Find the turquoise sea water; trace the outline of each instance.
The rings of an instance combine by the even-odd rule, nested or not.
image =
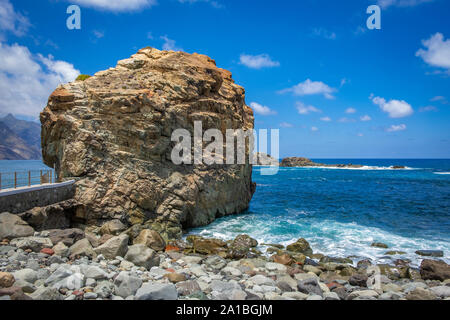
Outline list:
[[[340,163],[350,163],[368,165],[363,169],[280,168],[278,174],[273,176],[262,176],[260,172],[261,168],[254,168],[253,179],[257,184],[257,189],[247,213],[218,219],[209,226],[193,229],[190,233],[227,239],[231,239],[241,233],[249,234],[260,242],[288,244],[302,236],[309,241],[314,251],[332,256],[345,257],[351,256],[366,257],[382,262],[403,257],[411,259],[414,264],[420,263],[420,258],[414,252],[420,249],[444,250],[444,259],[449,263],[450,242],[450,160],[324,160],[316,159],[316,162],[333,164]],[[384,253],[389,250],[406,251],[407,255],[386,257]],[[369,246],[375,241],[385,243],[390,246],[388,250]],[[389,166],[400,165],[410,167],[406,170],[391,170]]]
[[[338,163],[362,164],[368,166],[362,169],[294,168],[280,168],[278,174],[273,176],[260,175],[261,167],[254,167],[253,179],[257,184],[257,190],[247,212],[219,219],[208,226],[190,230],[190,234],[197,234],[230,240],[240,233],[249,234],[260,242],[288,244],[300,237],[307,238],[315,252],[341,257],[354,256],[388,262],[390,259],[409,258],[416,264],[420,262],[420,258],[414,252],[420,249],[444,250],[444,260],[449,264],[450,241],[450,160],[369,160],[365,159],[339,160],[325,160],[315,159],[316,162],[333,164]],[[0,172],[47,169],[40,161],[0,161]],[[389,250],[406,251],[406,255],[386,257],[384,253]],[[375,241],[386,243],[391,247],[387,250],[369,246]],[[407,170],[393,170],[388,167],[395,165],[408,166]]]
[[[44,175],[46,171],[52,171],[52,181],[55,177],[54,170],[48,167],[39,160],[0,160],[0,165],[1,185],[2,189],[10,188],[14,187],[14,172],[17,172],[17,187],[28,186],[28,172],[30,171],[31,184],[40,184],[40,171],[42,170]]]

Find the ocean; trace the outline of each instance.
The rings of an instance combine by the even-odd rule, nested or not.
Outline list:
[[[315,162],[333,164],[349,163],[367,165],[362,169],[294,168],[280,168],[278,174],[273,176],[264,176],[260,174],[261,167],[254,167],[253,179],[258,185],[248,211],[240,215],[224,217],[205,227],[192,229],[189,233],[229,240],[242,233],[250,235],[261,243],[278,243],[286,245],[301,237],[309,241],[314,252],[336,257],[352,257],[355,262],[366,257],[384,264],[400,258],[410,259],[413,265],[419,265],[421,258],[415,254],[416,250],[431,249],[444,251],[444,260],[449,264],[450,241],[450,160],[381,160],[351,159],[345,160],[313,159]],[[371,247],[372,242],[382,242],[388,245],[389,249]],[[391,250],[403,251],[407,254],[390,256],[384,254]],[[389,167],[396,165],[407,166],[407,170],[394,170]]]
[[[189,234],[196,234],[228,240],[242,233],[248,234],[262,243],[278,243],[286,245],[301,237],[309,241],[314,252],[337,257],[351,257],[356,261],[367,257],[384,264],[399,258],[411,259],[413,265],[418,265],[422,257],[415,255],[415,250],[444,250],[444,260],[449,264],[450,240],[450,160],[382,160],[350,159],[346,160],[312,159],[316,162],[332,164],[361,164],[367,166],[359,169],[307,168],[280,168],[278,174],[273,176],[260,175],[261,167],[254,167],[253,179],[258,185],[248,211],[241,214],[221,218],[207,226],[189,230]],[[0,161],[0,172],[49,169],[39,161]],[[371,247],[372,242],[382,242],[388,245],[389,249]],[[402,255],[388,256],[384,253],[391,250],[404,251]],[[396,165],[407,166],[405,170],[394,170],[389,167]]]

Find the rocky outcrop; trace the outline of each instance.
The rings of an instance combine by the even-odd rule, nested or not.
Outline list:
[[[253,164],[261,166],[279,166],[279,161],[271,156],[265,153],[256,153],[252,156],[254,157],[253,162]]]
[[[282,159],[280,166],[283,167],[328,167],[349,168],[360,168],[364,167],[362,165],[346,164],[327,164],[317,163],[307,158],[301,157],[289,157]]]
[[[239,165],[175,165],[171,160],[171,153],[175,142],[170,141],[174,129],[185,129],[194,135],[194,121],[202,121],[203,131],[213,128],[220,130],[225,137],[226,129],[241,129],[248,130],[253,128],[253,112],[245,103],[245,90],[233,82],[230,72],[217,68],[214,61],[203,55],[144,48],[128,59],[119,61],[116,67],[100,72],[83,81],[77,81],[58,87],[49,98],[48,104],[41,114],[43,159],[46,164],[56,169],[58,176],[63,179],[72,178],[77,179],[75,199],[84,205],[84,213],[77,212],[77,217],[81,216],[87,224],[100,225],[109,220],[118,219],[126,225],[147,224],[148,228],[160,232],[166,239],[180,237],[184,228],[205,225],[222,216],[241,212],[247,208],[255,190],[255,185],[251,179],[252,168],[251,164]]]
[[[37,207],[19,214],[20,217],[37,230],[60,229],[68,228],[76,221],[77,213],[82,209],[82,205],[73,199],[70,199],[43,207]]]
[[[436,280],[443,281],[450,278],[450,266],[443,261],[438,261],[426,259],[422,261],[420,268],[420,274],[422,279],[429,280]]]
[[[0,239],[15,239],[13,238],[32,236],[34,233],[34,229],[26,222],[16,215],[5,212],[0,214]]]

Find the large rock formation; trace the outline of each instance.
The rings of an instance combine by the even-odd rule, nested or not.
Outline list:
[[[119,219],[126,225],[144,224],[149,228],[157,231],[167,238],[181,237],[182,228],[206,225],[218,217],[241,212],[247,208],[255,189],[251,179],[252,165],[174,165],[171,160],[171,153],[175,142],[171,141],[172,131],[181,128],[186,129],[193,135],[195,121],[202,121],[204,131],[211,128],[218,129],[225,135],[226,129],[253,129],[253,111],[245,103],[245,90],[233,82],[230,72],[217,68],[213,60],[203,55],[144,48],[128,59],[119,61],[116,67],[97,73],[88,79],[59,86],[50,96],[48,104],[41,114],[43,159],[46,164],[55,168],[60,179],[73,178],[77,179],[75,199],[84,205],[84,210],[77,210],[77,219],[84,219],[85,223],[99,226],[108,220]]]

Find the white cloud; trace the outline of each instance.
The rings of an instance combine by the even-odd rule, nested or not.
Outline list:
[[[285,122],[281,122],[283,123],[280,123],[280,127],[285,128],[292,128],[293,126],[293,124]]]
[[[178,2],[183,3],[187,3],[191,4],[201,2],[207,3],[214,7],[215,8],[219,9],[225,7],[220,2],[212,0],[178,0]]]
[[[342,80],[341,78],[340,87],[342,87],[350,82],[348,79],[344,78]]]
[[[384,9],[392,6],[403,7],[410,7],[418,5],[424,3],[431,2],[434,0],[378,0],[377,4],[383,8]]]
[[[359,133],[357,134],[359,137],[363,137],[365,135],[363,133]]]
[[[101,31],[95,30],[94,29],[93,33],[96,38],[99,39],[104,37],[105,33]]]
[[[392,125],[388,128],[385,130],[388,132],[393,132],[402,131],[406,130],[407,126],[405,124],[402,124],[398,125]]]
[[[70,0],[69,2],[73,4],[77,4],[79,5],[101,10],[117,12],[134,11],[140,10],[149,7],[153,6],[157,4],[157,0],[125,0],[127,1],[121,0]]]
[[[259,114],[264,116],[273,115],[277,113],[269,108],[270,107],[264,106],[255,102],[251,102],[250,105],[256,114]]]
[[[368,115],[363,115],[365,116],[362,116],[361,115],[360,120],[364,122],[370,121],[372,120],[370,116]]]
[[[349,114],[353,114],[357,112],[358,111],[354,108],[350,107],[351,108],[347,108],[345,112],[345,113]]]
[[[420,49],[416,52],[416,56],[420,57],[428,64],[434,67],[445,68],[450,74],[450,39],[444,40],[444,36],[440,33],[437,33],[428,39],[422,41],[423,46],[427,49]]]
[[[153,40],[154,38],[152,32],[148,32],[147,35],[147,39]]]
[[[335,40],[336,38],[337,37],[335,32],[332,32],[327,30],[323,28],[314,28],[312,31],[311,35],[314,37],[321,37],[328,40]]]
[[[13,6],[9,0],[0,0],[0,31],[10,32],[17,36],[23,36],[29,28],[30,24],[29,20],[21,14],[15,11]]]
[[[444,101],[446,100],[444,96],[436,96],[431,99],[429,100],[433,102],[436,101]]]
[[[161,36],[161,40],[162,38],[164,41],[162,48],[163,50],[172,51],[183,51],[183,48],[179,47],[176,46],[176,41],[168,38],[167,36]]]
[[[388,113],[390,118],[400,118],[412,115],[414,111],[410,104],[403,100],[391,100],[387,102],[384,98],[376,97],[375,98],[372,94],[370,98],[373,103],[379,106],[382,111]]]
[[[321,113],[322,111],[311,105],[305,105],[305,104],[301,102],[297,102],[296,105],[296,107],[298,111],[298,113],[304,115],[312,113],[312,112],[317,113]]]
[[[240,64],[241,64],[253,69],[259,69],[267,67],[276,67],[280,66],[280,63],[271,59],[270,56],[266,54],[254,55],[241,54],[240,59]]]
[[[433,106],[424,106],[426,107],[421,107],[419,110],[419,112],[433,112],[431,111],[435,112],[438,111],[438,108],[437,108]]]
[[[340,118],[338,121],[342,123],[349,123],[356,122],[356,120],[351,118],[343,117],[344,118]]]
[[[53,56],[45,57],[39,54],[34,55],[25,47],[17,44],[9,45],[0,42],[0,76],[0,109],[2,113],[12,113],[18,115],[37,117],[45,106],[49,96],[60,83],[64,83],[72,81],[79,75],[79,71],[75,69],[73,65],[64,61],[55,60]]]
[[[295,95],[299,96],[312,95],[324,95],[324,97],[328,99],[332,99],[335,97],[331,94],[337,90],[320,81],[312,81],[308,79],[303,82],[291,88],[285,89],[278,92],[281,93],[286,93],[291,92]]]
[[[329,122],[333,120],[329,117],[323,117],[319,119],[322,121],[327,122]]]
[[[313,126],[312,128],[311,126],[311,131],[315,132],[319,130],[317,127]]]

